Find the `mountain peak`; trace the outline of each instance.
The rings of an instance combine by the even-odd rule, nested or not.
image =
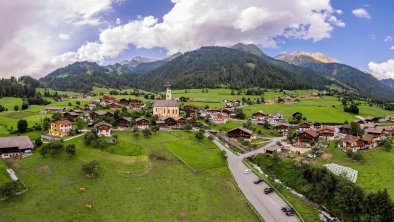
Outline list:
[[[298,65],[306,63],[339,63],[339,61],[335,59],[331,58],[330,58],[322,53],[318,52],[310,53],[309,52],[297,51],[298,52],[293,52],[280,55],[275,58],[293,64]]]
[[[267,55],[259,48],[255,45],[253,44],[249,44],[239,43],[235,45],[230,48],[239,50],[255,55],[259,57],[266,57]]]

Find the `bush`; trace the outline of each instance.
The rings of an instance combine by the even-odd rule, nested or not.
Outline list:
[[[75,144],[68,144],[66,147],[66,153],[68,153],[70,155],[75,155],[76,153],[76,148]]]
[[[6,197],[10,197],[14,195],[15,194],[17,189],[17,185],[16,182],[7,182],[0,186],[0,196]]]
[[[35,145],[38,147],[42,145],[43,143],[41,139],[41,137],[37,138],[35,141]]]
[[[149,128],[145,128],[147,129],[142,130],[143,135],[146,137],[152,136],[151,135],[152,133],[150,129]]]
[[[92,160],[92,161],[86,164],[82,165],[82,169],[84,173],[90,176],[98,176],[98,168],[99,162],[95,160]]]
[[[51,142],[46,144],[41,147],[40,153],[42,156],[46,156],[48,154],[54,156],[58,154],[64,150],[64,145],[62,141],[53,141]]]
[[[199,140],[202,140],[204,137],[203,133],[199,132],[196,132],[195,134],[195,138]]]

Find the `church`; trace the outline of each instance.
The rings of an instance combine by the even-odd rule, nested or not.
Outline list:
[[[160,117],[167,117],[178,118],[179,116],[179,107],[177,101],[172,99],[172,92],[170,86],[171,85],[166,85],[166,95],[164,100],[155,100],[154,102],[153,111],[153,115],[157,115]]]

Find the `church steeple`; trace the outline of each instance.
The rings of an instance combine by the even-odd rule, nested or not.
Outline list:
[[[166,89],[166,100],[172,100],[172,91],[170,87],[172,86],[170,85],[165,85]]]

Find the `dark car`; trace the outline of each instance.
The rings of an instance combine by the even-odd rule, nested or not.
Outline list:
[[[294,216],[295,215],[292,209],[291,211],[287,211],[286,214],[288,216]]]
[[[258,179],[254,181],[254,184],[258,184],[264,181],[262,178],[258,178]]]
[[[265,188],[264,191],[265,194],[268,194],[273,192],[273,189],[271,188]]]
[[[282,212],[285,212],[292,211],[292,208],[288,206],[285,206],[281,208]]]

